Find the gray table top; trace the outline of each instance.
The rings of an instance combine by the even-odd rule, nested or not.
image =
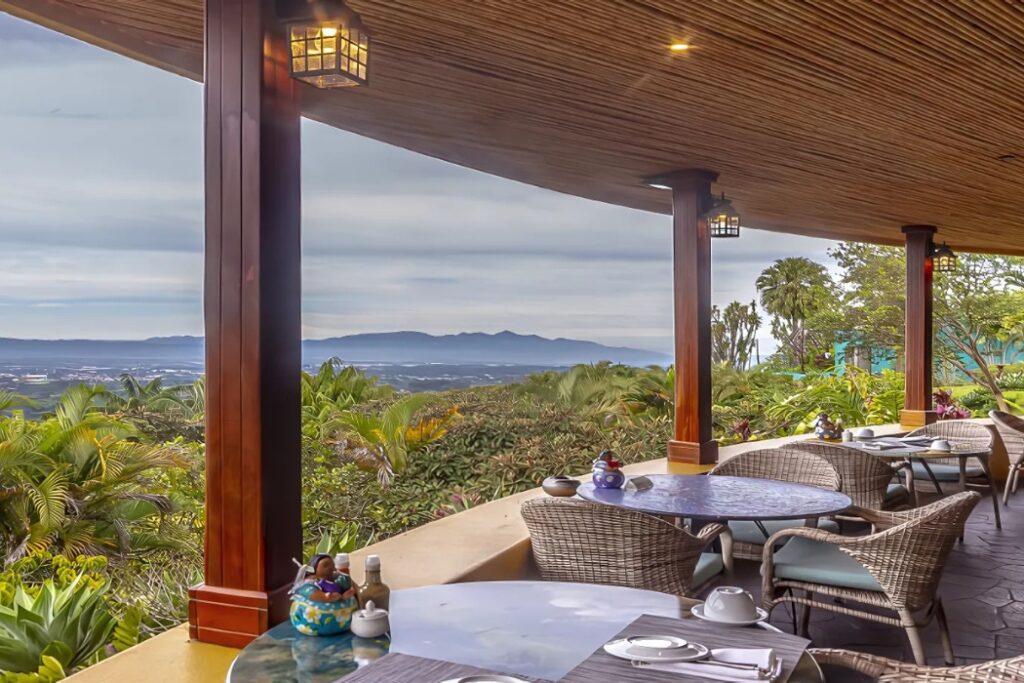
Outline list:
[[[862,451],[877,456],[886,458],[915,459],[928,459],[958,457],[962,458],[975,457],[983,457],[991,455],[991,449],[953,442],[953,452],[941,452],[931,451],[929,447],[924,446],[904,445],[895,448],[875,449],[869,447],[871,440],[858,441],[838,443],[837,445]]]
[[[696,475],[650,475],[653,487],[645,490],[621,489],[598,489],[590,482],[582,484],[576,491],[583,499],[656,515],[704,520],[740,521],[794,520],[828,516],[840,513],[852,505],[851,499],[844,494],[811,486],[764,479],[724,476]]]
[[[331,683],[391,651],[474,666],[487,670],[557,681],[642,614],[690,619],[689,608],[698,601],[652,591],[612,586],[551,582],[505,581],[452,584],[395,591],[390,598],[392,640],[355,638],[349,633],[328,637],[302,636],[287,621],[275,627],[242,650],[229,672],[227,683],[265,683],[291,681],[306,683]],[[812,658],[804,656],[792,681],[820,683],[824,680]],[[742,628],[737,628],[737,647],[743,644]]]

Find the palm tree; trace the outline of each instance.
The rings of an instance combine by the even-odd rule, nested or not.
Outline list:
[[[0,551],[10,561],[29,552],[47,550],[73,556],[80,554],[124,555],[129,552],[179,546],[179,538],[164,522],[173,505],[167,496],[151,493],[154,476],[163,469],[181,465],[175,446],[142,444],[133,428],[106,415],[97,402],[105,390],[81,386],[66,390],[51,415],[32,422],[17,414],[0,420]]]
[[[386,385],[379,385],[377,379],[352,366],[345,366],[339,358],[333,357],[322,363],[316,374],[301,373],[301,392],[303,428],[307,436],[323,439],[327,437],[332,424],[340,414],[356,405],[373,400],[387,398],[393,395],[395,389]]]
[[[131,417],[137,417],[152,413],[180,411],[186,413],[191,412],[185,401],[192,385],[178,385],[164,388],[161,376],[157,377],[144,384],[128,372],[119,375],[119,382],[123,395],[108,390],[104,394],[106,409]]]
[[[389,406],[381,414],[371,414],[348,411],[341,413],[328,426],[328,430],[341,432],[345,438],[342,448],[351,450],[352,458],[362,466],[375,469],[382,484],[387,485],[396,473],[400,473],[406,468],[409,456],[446,435],[451,422],[460,417],[457,407],[448,410],[442,417],[416,420],[417,413],[438,401],[436,394],[420,393],[406,396]]]
[[[772,333],[789,350],[791,363],[798,363],[802,372],[805,368],[806,355],[808,351],[806,321],[830,294],[833,284],[824,266],[804,257],[792,257],[774,261],[773,265],[763,271],[756,281],[762,307],[772,316]]]

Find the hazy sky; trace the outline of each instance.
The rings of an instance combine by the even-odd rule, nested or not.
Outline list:
[[[418,330],[434,333],[508,330],[667,350],[671,339],[670,218],[567,196],[475,172],[308,121],[303,123],[303,312],[306,338],[375,331]],[[0,13],[0,270],[0,336],[44,338],[127,338],[202,333],[202,87],[192,81],[149,67]],[[776,258],[801,254],[825,263],[829,241],[745,229],[740,240],[714,242],[714,301],[752,300],[756,275]]]

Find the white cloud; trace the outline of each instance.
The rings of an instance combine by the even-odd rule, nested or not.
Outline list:
[[[668,350],[671,342],[671,235],[669,218],[571,197],[476,172],[311,122],[303,123],[304,333],[318,337],[359,332],[410,329],[435,332],[512,330]],[[20,57],[0,63],[0,144],[0,305],[5,309],[0,336],[45,337],[143,337],[161,334],[197,334],[202,332],[202,88],[197,84],[0,14],[0,51]],[[715,243],[714,296],[716,303],[752,300],[756,275],[776,258],[801,254],[823,261],[826,241],[745,231],[742,240]]]

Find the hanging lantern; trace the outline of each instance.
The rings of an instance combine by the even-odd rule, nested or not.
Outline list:
[[[707,220],[710,234],[714,238],[738,238],[740,233],[740,217],[730,202],[723,193],[711,209],[702,216]]]
[[[957,268],[958,258],[954,251],[944,242],[941,247],[935,248],[932,254],[933,272],[954,272]]]
[[[288,17],[287,22],[290,59],[290,72],[292,77],[322,89],[366,85],[368,81],[369,36],[358,14],[349,9],[342,1],[333,2],[315,2],[307,9],[313,16],[302,18]]]

